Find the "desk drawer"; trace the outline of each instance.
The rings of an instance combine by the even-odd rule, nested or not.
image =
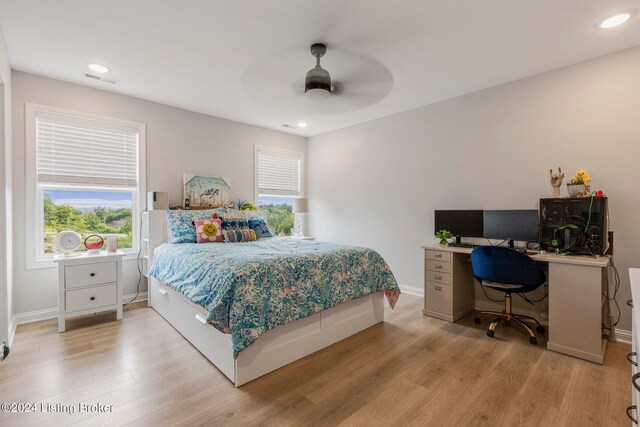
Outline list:
[[[440,261],[444,261],[449,262],[451,259],[451,252],[432,250],[427,250],[426,253],[426,259],[431,260]]]
[[[451,290],[449,285],[427,281],[425,283],[425,309],[447,315],[451,315]]]
[[[451,275],[447,273],[443,273],[432,271],[425,271],[425,280],[433,282],[436,282],[449,285],[451,282]]]
[[[431,260],[427,260],[426,263],[426,270],[437,272],[450,273],[451,271],[451,263],[449,262],[437,261]]]
[[[117,266],[116,262],[105,262],[101,263],[97,263],[72,266],[67,266],[65,269],[65,288],[70,288],[108,283],[112,283],[117,281]]]
[[[70,313],[89,309],[115,305],[117,299],[116,284],[111,284],[109,285],[99,286],[66,291],[65,301],[66,305],[66,312]]]

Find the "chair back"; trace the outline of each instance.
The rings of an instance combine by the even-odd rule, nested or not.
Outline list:
[[[481,246],[475,248],[471,253],[471,259],[473,274],[476,279],[481,282],[484,280],[492,282],[525,286],[538,287],[546,281],[546,276],[543,270],[532,258],[525,254],[506,247],[492,246]]]

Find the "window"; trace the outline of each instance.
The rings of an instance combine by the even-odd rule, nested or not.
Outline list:
[[[126,252],[137,253],[141,208],[144,198],[144,151],[145,125],[141,124],[58,109],[27,104],[27,171],[28,175],[27,220],[32,226],[27,228],[27,258],[30,268],[49,265],[54,252],[53,241],[55,235],[63,230],[74,230],[84,237],[95,233],[103,237],[118,236],[118,247]]]
[[[256,186],[257,200],[260,210],[267,212],[267,221],[270,228],[277,234],[283,231],[286,235],[291,235],[294,223],[293,214],[293,199],[302,196],[302,170],[304,157],[303,153],[260,146],[256,146]]]

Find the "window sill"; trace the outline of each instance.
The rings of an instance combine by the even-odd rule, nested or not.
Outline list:
[[[26,270],[35,270],[44,269],[57,268],[57,264],[51,259],[44,259],[42,260],[29,260],[27,263]],[[134,261],[138,259],[138,252],[121,250],[126,253],[122,261]],[[142,259],[142,256],[139,257]]]

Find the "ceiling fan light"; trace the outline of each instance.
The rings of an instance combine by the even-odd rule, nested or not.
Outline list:
[[[316,88],[317,89],[312,89],[308,90],[305,94],[305,98],[307,99],[316,100],[324,100],[329,98],[333,95],[328,91],[324,89]]]

